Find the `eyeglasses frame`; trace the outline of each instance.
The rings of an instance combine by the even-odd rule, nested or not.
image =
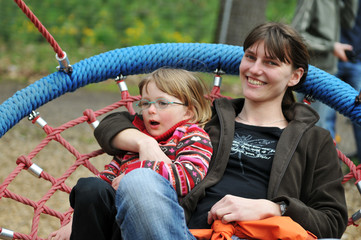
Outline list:
[[[165,109],[170,105],[174,104],[186,106],[186,104],[172,101],[170,101],[164,98],[159,98],[154,101],[150,101],[146,99],[141,99],[136,105],[136,106],[142,108],[140,109],[145,110],[151,107],[151,104],[154,104],[155,108],[158,109]],[[147,107],[143,108],[143,106],[139,103],[142,101],[147,101],[149,105]],[[168,104],[163,107],[160,105],[159,105],[158,101],[162,101],[167,102],[167,103]]]

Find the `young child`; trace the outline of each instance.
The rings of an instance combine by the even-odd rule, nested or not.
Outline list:
[[[80,179],[70,194],[70,203],[74,210],[73,217],[69,223],[49,235],[48,239],[68,239],[72,233],[72,239],[109,239],[113,236],[117,236],[119,229],[113,235],[115,223],[115,212],[108,209],[115,209],[115,192],[123,176],[137,168],[149,168],[168,179],[179,197],[185,196],[189,191],[205,177],[213,151],[209,135],[204,131],[203,127],[211,117],[211,102],[203,96],[207,93],[203,82],[195,75],[188,71],[179,69],[161,68],[151,73],[139,83],[139,90],[142,97],[137,105],[141,110],[141,116],[133,116],[133,125],[146,134],[153,137],[163,151],[165,156],[157,155],[157,159],[143,159],[138,153],[113,150],[114,155],[113,159],[98,176],[113,186],[108,188],[108,185],[101,180],[93,177]],[[114,120],[120,112],[109,115],[102,120],[102,125],[110,126],[115,124]],[[118,132],[118,128],[114,128],[114,132]],[[107,206],[103,208],[99,202]],[[95,219],[89,216],[99,216]],[[97,128],[95,132],[102,130]],[[153,149],[147,149],[149,153]],[[95,221],[89,222],[90,218]]]
[[[165,155],[164,162],[160,159],[140,159],[138,153],[130,152],[125,152],[114,157],[110,164],[105,166],[105,170],[98,174],[99,177],[111,184],[116,189],[122,176],[137,168],[149,168],[155,171],[170,181],[177,192],[178,196],[184,196],[198,183],[203,179],[207,172],[212,153],[212,146],[208,135],[202,128],[211,116],[211,110],[210,101],[203,96],[206,94],[206,89],[202,81],[193,74],[185,70],[179,69],[162,68],[155,71],[143,79],[139,84],[139,88],[141,99],[137,105],[141,110],[141,116],[136,115],[133,121],[133,125],[137,127],[142,132],[153,137],[158,143]],[[106,117],[103,121],[107,121]]]

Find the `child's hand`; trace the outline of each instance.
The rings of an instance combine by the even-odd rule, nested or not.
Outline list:
[[[121,180],[124,176],[125,175],[124,173],[122,174],[117,177],[113,179],[112,184],[112,186],[116,191],[118,187]]]
[[[146,160],[155,161],[162,161],[165,163],[173,163],[161,149],[159,146],[158,142],[153,138],[144,138],[144,139],[140,145],[139,143],[139,160],[142,161]]]
[[[56,231],[52,232],[48,237],[48,240],[68,240],[70,239],[71,231],[72,221],[71,221],[66,225],[65,225]]]

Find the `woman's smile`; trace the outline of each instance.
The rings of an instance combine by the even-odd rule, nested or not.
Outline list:
[[[248,76],[248,78],[246,75],[247,82],[252,85],[258,85],[256,86],[266,85],[266,83],[257,79],[253,78]]]

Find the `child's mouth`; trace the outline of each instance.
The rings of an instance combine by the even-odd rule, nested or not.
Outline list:
[[[150,121],[150,125],[155,126],[159,125],[160,123],[156,121]]]

